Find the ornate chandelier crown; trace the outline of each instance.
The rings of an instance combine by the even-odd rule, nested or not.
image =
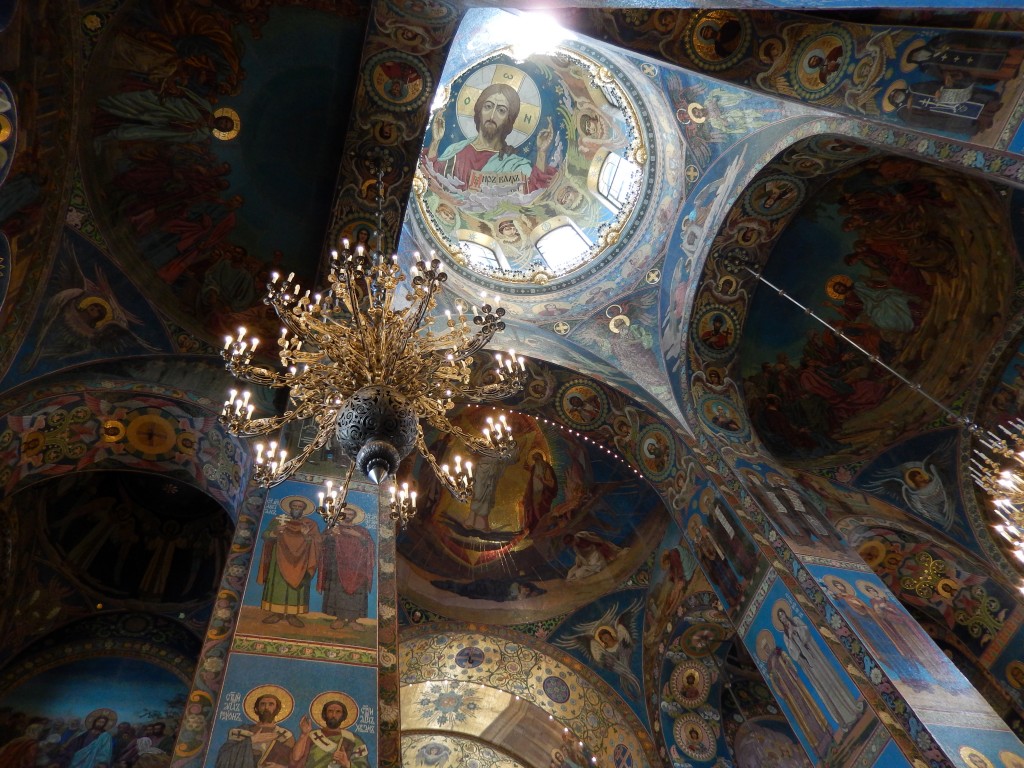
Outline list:
[[[231,391],[219,419],[232,433],[242,436],[267,435],[298,419],[315,423],[316,436],[293,458],[275,442],[256,444],[255,481],[265,486],[273,486],[291,476],[316,451],[333,439],[351,461],[343,487],[322,493],[321,512],[332,526],[343,510],[353,467],[378,484],[395,473],[401,461],[416,447],[451,494],[465,503],[472,495],[472,463],[456,455],[454,467],[438,463],[425,446],[423,423],[460,438],[473,453],[505,457],[515,444],[505,422],[497,421],[479,437],[453,426],[447,415],[457,401],[498,401],[521,390],[526,374],[524,359],[510,350],[507,356],[496,355],[496,365],[478,377],[485,382],[473,384],[474,358],[504,326],[504,309],[487,304],[469,309],[460,302],[444,313],[443,327],[436,329],[437,296],[448,278],[438,258],[417,259],[408,284],[395,255],[385,255],[379,247],[383,197],[378,196],[376,248],[353,247],[344,239],[342,252],[332,252],[327,291],[313,294],[294,283],[294,273],[283,280],[274,273],[265,299],[283,323],[278,343],[281,371],[253,359],[259,342],[240,328],[236,337],[228,336],[222,353],[228,370],[237,378],[261,386],[289,389],[289,406],[282,415],[255,418],[249,392]],[[393,493],[392,514],[404,521],[415,512],[415,492]]]

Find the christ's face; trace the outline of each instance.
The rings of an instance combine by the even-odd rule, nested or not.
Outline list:
[[[509,101],[502,93],[496,93],[491,95],[485,100],[481,109],[480,121],[481,119],[480,131],[484,138],[490,140],[504,133],[504,129],[509,119]]]

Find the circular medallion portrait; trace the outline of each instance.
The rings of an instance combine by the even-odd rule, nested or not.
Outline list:
[[[732,312],[724,307],[718,306],[711,306],[704,309],[697,318],[697,322],[692,325],[694,341],[706,358],[717,359],[727,356],[731,351],[736,339],[736,324]]]
[[[414,187],[416,224],[441,250],[451,255],[453,271],[480,285],[502,284],[503,290],[522,293],[543,292],[572,283],[595,271],[634,224],[634,211],[651,176],[647,171],[647,146],[631,89],[609,64],[580,51],[563,48],[519,62],[503,52],[487,57],[439,87],[439,104],[430,121]]]
[[[709,692],[711,683],[704,665],[698,662],[691,661],[679,665],[673,670],[670,681],[671,690],[677,702],[681,705],[688,708],[695,708],[706,700]]]
[[[667,429],[659,425],[650,425],[641,434],[640,441],[639,460],[648,478],[655,481],[663,480],[670,474],[674,466],[675,452],[674,442]]]
[[[700,69],[715,71],[724,70],[740,61],[749,50],[751,39],[751,24],[747,18],[729,10],[716,9],[693,14],[684,36],[686,50]]]
[[[380,105],[390,110],[404,112],[413,110],[421,106],[431,91],[431,78],[423,64],[417,57],[390,50],[374,56],[367,62],[365,75],[369,94]]]
[[[578,381],[573,381],[563,387],[559,395],[556,405],[560,414],[575,427],[584,429],[592,427],[600,423],[603,419],[607,411],[607,401],[603,393],[586,383]]]
[[[696,714],[686,714],[676,720],[673,727],[673,734],[680,749],[688,756],[696,760],[708,760],[715,756],[716,748],[716,739],[702,718]]]
[[[764,219],[775,220],[798,208],[803,201],[805,193],[804,183],[794,177],[779,174],[767,177],[752,185],[743,196],[743,208],[749,215]]]
[[[799,48],[791,64],[791,74],[794,85],[800,94],[811,100],[817,100],[833,92],[844,81],[853,48],[852,38],[843,30],[831,28],[827,34],[808,37]]]
[[[714,652],[727,636],[727,631],[720,625],[713,623],[700,623],[690,626],[680,637],[679,643],[683,651],[694,658],[699,658]]]

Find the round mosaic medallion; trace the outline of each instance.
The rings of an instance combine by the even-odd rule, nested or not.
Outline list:
[[[552,675],[545,678],[542,684],[542,688],[549,699],[558,704],[563,704],[568,701],[570,694],[570,690],[568,684],[560,677]]]
[[[853,50],[853,40],[847,31],[838,27],[830,26],[827,33],[809,37],[798,47],[790,65],[790,80],[798,94],[812,101],[820,99],[835,91],[841,84],[847,81],[847,69]]]
[[[704,395],[699,399],[698,410],[701,419],[710,430],[732,439],[745,439],[748,434],[748,429],[742,414],[731,401],[723,397],[714,395]]]
[[[746,54],[750,46],[752,31],[749,19],[732,11],[716,9],[716,10],[698,12],[693,15],[684,33],[684,43],[686,50],[696,66],[703,70],[718,71],[729,68],[741,60]]]
[[[390,111],[408,112],[419,108],[432,92],[432,78],[421,60],[416,57],[395,50],[388,50],[371,57],[366,65],[365,72],[367,91],[373,100]]]
[[[580,429],[587,429],[595,426],[602,422],[607,412],[608,406],[607,400],[603,392],[580,380],[573,380],[561,388],[556,403],[559,413],[573,426]]]
[[[770,220],[778,219],[795,210],[803,202],[806,191],[804,183],[795,177],[779,174],[774,174],[759,180],[750,186],[743,196],[743,208],[749,215]]]
[[[582,281],[607,261],[617,242],[625,242],[637,222],[634,213],[653,182],[647,142],[632,87],[600,53],[576,46],[519,60],[502,50],[480,60],[437,89],[442,105],[432,115],[414,189],[416,204],[412,210],[421,229],[453,258],[452,271],[481,285],[502,284],[503,290],[523,294],[546,292]],[[558,307],[544,307],[543,313],[557,314]]]
[[[678,746],[688,757],[697,760],[710,760],[715,754],[716,739],[707,725],[699,715],[693,714],[687,714],[677,718],[673,726],[673,735]]]
[[[455,662],[460,668],[471,669],[479,666],[483,663],[484,657],[484,652],[479,647],[473,646],[468,646],[459,650],[455,656]]]
[[[674,467],[675,453],[675,444],[670,434],[666,428],[660,425],[652,424],[642,431],[639,442],[639,460],[648,478],[655,481],[663,480],[670,475]]]
[[[697,317],[691,333],[694,342],[705,358],[718,359],[726,357],[731,353],[736,340],[736,322],[733,311],[729,308],[718,305],[706,306]]]
[[[725,638],[727,631],[719,625],[712,623],[701,623],[692,625],[681,635],[679,643],[683,651],[696,658],[702,657],[714,652]]]
[[[705,666],[698,662],[692,661],[682,663],[673,670],[670,679],[670,689],[677,702],[685,708],[695,708],[705,701],[710,690],[711,683]]]

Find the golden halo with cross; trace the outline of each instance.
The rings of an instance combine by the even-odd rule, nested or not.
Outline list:
[[[352,697],[339,691],[327,691],[316,696],[311,702],[309,712],[311,719],[322,728],[327,727],[322,714],[326,704],[332,701],[342,702],[346,712],[346,716],[338,726],[342,729],[348,728],[356,721],[358,714],[358,706]]]
[[[541,121],[542,103],[540,92],[533,78],[522,69],[505,64],[492,63],[476,70],[466,79],[456,95],[456,112],[458,124],[464,137],[468,139],[476,138],[478,132],[474,120],[474,108],[480,95],[486,87],[503,82],[516,91],[520,99],[520,110],[511,131],[505,140],[508,145],[514,148],[525,142],[534,132]]]
[[[268,695],[272,696],[280,702],[280,708],[273,718],[275,723],[283,721],[290,716],[294,708],[294,698],[288,691],[279,685],[271,684],[265,684],[254,688],[248,692],[243,701],[243,712],[254,722],[259,722],[259,717],[256,711],[256,703],[262,697]]]

